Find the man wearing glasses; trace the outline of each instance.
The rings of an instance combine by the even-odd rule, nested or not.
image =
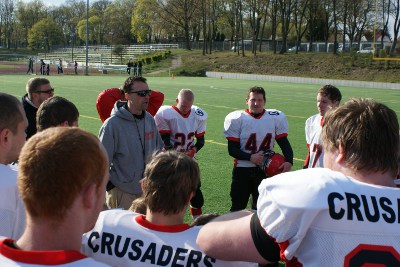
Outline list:
[[[26,130],[27,138],[28,139],[37,132],[36,123],[36,114],[39,107],[45,100],[53,96],[54,92],[54,88],[52,88],[48,79],[42,78],[32,78],[27,81],[26,87],[26,94],[22,98],[22,102],[25,113],[28,120],[28,126]]]
[[[122,208],[127,210],[131,205],[133,200],[141,196],[142,190],[139,181],[143,178],[143,174],[146,163],[151,159],[151,155],[156,151],[159,151],[165,146],[158,131],[153,117],[146,110],[148,106],[151,92],[144,77],[128,77],[123,86],[126,101],[119,100],[115,104],[110,118],[105,121],[100,130],[99,137],[107,152],[110,163],[110,179],[107,185],[106,202],[108,208]]]

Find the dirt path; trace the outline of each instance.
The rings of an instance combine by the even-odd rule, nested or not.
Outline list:
[[[166,68],[165,68],[152,72],[146,74],[158,74],[163,72],[167,72],[170,69],[172,70],[173,69],[181,66],[182,64],[182,60],[180,56],[172,56],[172,60],[170,68]]]

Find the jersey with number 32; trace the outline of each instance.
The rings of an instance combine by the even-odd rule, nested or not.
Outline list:
[[[264,110],[263,114],[256,118],[247,110],[234,111],[226,116],[224,123],[224,135],[228,140],[240,142],[240,147],[242,151],[252,154],[268,149],[273,150],[274,146],[275,140],[288,135],[288,123],[285,114],[280,111],[272,109]],[[246,160],[235,160],[235,166],[240,167],[255,167],[255,164]]]
[[[174,147],[177,151],[186,151],[194,146],[194,139],[204,135],[206,130],[206,125],[207,113],[199,107],[193,105],[189,113],[185,115],[179,112],[179,109],[175,106],[162,106],[159,110],[155,116],[156,125],[160,133],[165,133],[170,135],[170,142]]]
[[[270,236],[279,243],[284,257],[288,260],[292,260],[285,266],[310,266],[323,267],[342,266],[346,267],[377,266],[400,266],[400,219],[399,215],[400,207],[400,193],[399,188],[374,185],[361,182],[343,174],[326,168],[314,168],[280,174],[265,180],[259,186],[259,196],[257,206],[257,212],[261,225]]]

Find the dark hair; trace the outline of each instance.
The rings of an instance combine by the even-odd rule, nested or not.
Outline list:
[[[336,101],[340,102],[342,98],[342,96],[340,90],[336,87],[332,85],[328,84],[329,85],[325,85],[318,90],[317,94],[322,94],[326,96],[326,97],[333,102]]]
[[[128,93],[132,91],[133,89],[134,82],[140,82],[147,83],[147,79],[141,76],[131,76],[133,77],[128,77],[125,81],[122,87],[122,91],[123,89],[124,93]]]
[[[57,126],[61,124],[67,120],[69,126],[72,126],[73,122],[77,120],[79,116],[78,110],[74,104],[68,100],[62,97],[58,96],[54,96],[47,99],[42,103],[38,109],[36,116],[37,126],[37,130],[41,131],[47,128]]]
[[[17,98],[11,95],[4,93],[0,93],[0,132],[4,129],[8,129],[14,134],[16,134],[18,130],[18,125],[23,119],[23,114],[20,113],[23,112],[22,105]]]
[[[254,87],[249,88],[247,95],[247,99],[249,99],[250,95],[250,93],[262,94],[263,96],[264,102],[266,99],[265,92],[264,88],[258,86],[254,86]]]

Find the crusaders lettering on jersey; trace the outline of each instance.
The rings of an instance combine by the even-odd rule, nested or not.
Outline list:
[[[358,195],[346,192],[344,195],[336,192],[333,192],[328,195],[327,200],[329,208],[329,213],[332,219],[336,220],[340,220],[344,219],[362,221],[377,222],[382,219],[388,223],[400,223],[399,213],[400,201],[398,198],[396,203],[394,203],[387,197],[380,197],[378,198],[374,196]]]
[[[171,246],[163,244],[159,244],[152,242],[147,244],[142,240],[128,237],[124,237],[107,232],[103,232],[101,236],[99,232],[93,231],[88,238],[88,247],[95,253],[99,253],[112,256],[116,256],[120,258],[127,256],[130,260],[160,266],[180,266],[181,263],[185,262],[187,266],[195,266],[202,265],[212,267],[216,260],[204,254],[200,251],[187,249],[188,248],[179,248],[175,249]],[[100,244],[94,244],[96,239],[100,239]]]

